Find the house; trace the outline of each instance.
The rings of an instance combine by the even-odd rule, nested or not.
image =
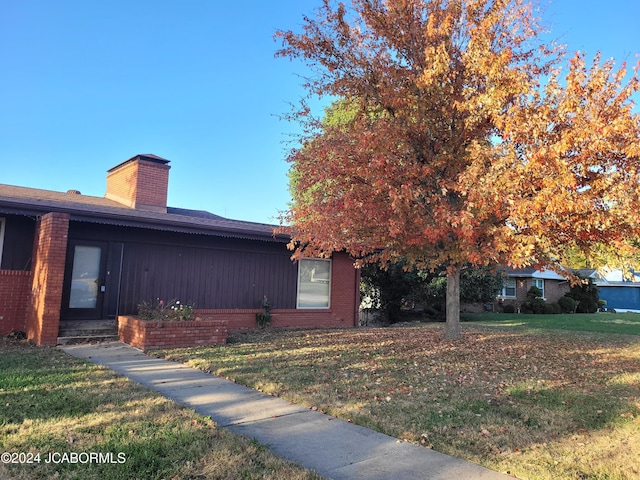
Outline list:
[[[606,301],[606,307],[614,309],[617,311],[640,311],[640,274],[632,270],[628,275],[624,275],[622,269],[615,269],[605,268],[600,271],[592,270],[584,278],[591,278],[598,289],[599,298]]]
[[[517,310],[526,299],[528,290],[534,286],[540,289],[545,300],[549,303],[555,303],[570,290],[570,283],[566,278],[551,270],[530,268],[512,269],[508,268],[505,272],[505,277],[502,290],[498,296],[498,303],[502,305],[512,304]]]
[[[227,321],[229,330],[255,327],[255,313],[260,312],[265,295],[272,308],[273,327],[356,326],[358,320],[359,276],[351,258],[343,253],[334,253],[330,259],[304,259],[292,263],[287,246],[289,236],[274,233],[274,226],[228,219],[203,211],[167,207],[169,161],[151,154],[135,156],[108,170],[105,197],[83,196],[79,191],[57,192],[0,184],[0,334],[24,330],[28,338],[41,345],[55,345],[61,327],[68,321],[113,319],[120,315],[135,314],[139,303],[159,298],[193,302],[199,315]]]

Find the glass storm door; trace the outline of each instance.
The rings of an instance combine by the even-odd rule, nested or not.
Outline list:
[[[106,245],[101,242],[73,242],[68,253],[65,286],[63,298],[63,319],[102,319],[103,302],[105,290],[105,259]]]

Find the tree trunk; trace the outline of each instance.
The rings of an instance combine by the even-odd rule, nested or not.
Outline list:
[[[447,272],[446,293],[446,314],[445,339],[450,340],[455,340],[461,338],[460,325],[460,265],[455,265],[452,269]]]

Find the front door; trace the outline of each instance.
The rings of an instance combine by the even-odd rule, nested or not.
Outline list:
[[[102,318],[105,293],[105,280],[107,242],[83,241],[70,241],[63,294],[62,319],[73,320],[90,320]]]

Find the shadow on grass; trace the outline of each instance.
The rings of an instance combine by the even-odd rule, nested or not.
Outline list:
[[[4,407],[0,411],[0,425],[19,424],[27,420],[47,420],[65,418],[73,418],[91,413],[105,404],[105,393],[109,391],[108,402],[123,403],[134,398],[142,398],[150,394],[137,389],[129,389],[129,383],[126,379],[117,377],[114,373],[102,368],[79,362],[72,366],[56,366],[57,355],[65,355],[61,352],[47,351],[52,356],[46,367],[42,364],[43,358],[36,353],[27,355],[9,354],[0,357],[0,385],[2,385],[1,401]],[[87,374],[91,374],[91,382],[87,381]]]
[[[463,338],[457,342],[444,342],[440,326],[426,325],[388,329],[365,329],[274,332],[245,344],[231,344],[223,349],[191,351],[177,350],[159,353],[209,371],[218,371],[248,386],[267,385],[273,393],[399,438],[405,438],[450,454],[495,467],[506,459],[516,462],[509,454],[586,432],[602,434],[629,427],[640,414],[640,350],[637,337],[584,332],[564,332],[527,326],[544,316],[532,318],[513,317],[526,325],[518,328],[487,327],[482,321],[464,325]],[[583,448],[595,459],[601,453]],[[631,451],[640,459],[640,446]]]
[[[26,343],[0,339],[0,451],[40,453],[40,464],[0,464],[0,478],[11,478],[15,480],[56,479],[118,480],[127,478],[164,479],[218,478],[228,480],[242,478],[319,479],[317,475],[276,457],[265,448],[217,427],[214,422],[106,369],[82,362],[54,349],[33,347]],[[86,453],[102,454],[102,461],[93,461]],[[53,463],[47,463],[50,451],[58,454]],[[86,455],[73,460],[73,453]]]

